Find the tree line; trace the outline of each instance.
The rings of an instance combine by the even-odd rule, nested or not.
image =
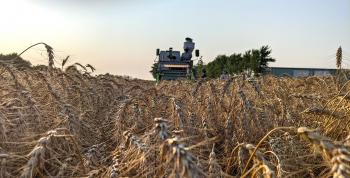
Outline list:
[[[207,78],[217,78],[224,74],[232,74],[230,75],[239,74],[245,72],[257,76],[266,73],[268,69],[268,63],[277,61],[270,56],[272,51],[268,45],[262,47],[259,49],[253,49],[249,50],[242,54],[240,53],[234,53],[230,55],[221,55],[217,56],[214,60],[205,65],[201,60],[194,67],[194,71],[198,79],[203,75],[203,69],[205,69]]]

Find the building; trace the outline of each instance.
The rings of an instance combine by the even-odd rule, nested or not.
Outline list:
[[[282,67],[270,67],[270,69],[269,73],[276,76],[284,76],[286,75],[294,77],[300,77],[317,76],[326,76],[333,75],[336,73],[336,69],[315,68],[300,68]]]

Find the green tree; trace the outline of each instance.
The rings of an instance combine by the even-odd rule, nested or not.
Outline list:
[[[157,75],[158,63],[154,63],[152,66],[152,68],[150,72],[155,80],[157,77]]]
[[[210,62],[206,65],[207,77],[210,78],[219,78],[223,71],[228,69],[228,65],[229,57],[225,55],[220,55],[216,57],[214,61]]]
[[[195,78],[200,78],[202,75],[202,71],[205,66],[203,60],[200,58],[197,63],[198,64],[194,65],[193,69],[194,69]]]
[[[260,56],[259,57],[258,61],[259,61],[258,73],[265,73],[268,67],[268,65],[270,62],[274,62],[277,60],[275,59],[270,56],[272,51],[269,46],[265,45],[267,46],[262,46],[259,51]]]
[[[230,74],[238,73],[242,72],[241,70],[241,66],[243,62],[242,60],[242,56],[241,54],[237,54],[235,53],[230,56],[229,55],[229,60],[227,62],[227,70],[228,68],[227,72]]]

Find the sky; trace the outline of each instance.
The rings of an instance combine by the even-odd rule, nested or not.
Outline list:
[[[264,45],[269,45],[272,50],[272,55],[277,61],[270,66],[293,67],[312,67],[335,68],[335,54],[338,47],[342,46],[345,67],[350,67],[350,0],[97,0],[0,0],[0,53],[6,54],[15,52],[19,53],[32,44],[39,42],[44,42],[52,46],[55,51],[55,57],[58,67],[65,56],[70,55],[70,63],[78,62],[82,64],[91,64],[97,69],[97,73],[107,73],[132,76],[136,78],[151,79],[150,69],[156,57],[156,48],[165,49],[171,48],[183,51],[183,42],[186,37],[192,37],[206,64],[211,61],[218,55],[224,54],[241,53],[247,50],[259,48]],[[43,47],[35,47],[22,56],[34,64],[47,64],[47,59]]]

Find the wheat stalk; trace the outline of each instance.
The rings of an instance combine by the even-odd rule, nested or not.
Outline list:
[[[47,51],[48,57],[48,65],[51,70],[54,64],[54,55],[53,48],[47,44],[42,42],[40,42],[35,44],[34,44],[30,46],[17,55],[13,60],[15,60],[19,58],[22,54],[29,50],[29,49],[38,45],[44,45]]]
[[[125,140],[126,144],[124,145],[128,146],[131,145],[135,145],[139,150],[146,151],[147,149],[147,147],[145,143],[142,143],[140,139],[134,135],[129,131],[125,131],[124,133],[123,131],[124,138],[125,136],[126,142]]]
[[[167,125],[168,121],[162,118],[155,118],[154,121],[156,123],[155,130],[156,133],[159,133],[159,137],[161,140],[165,140],[169,138],[170,134],[169,130]]]
[[[302,136],[305,139],[311,142],[317,149],[317,150],[321,151],[321,154],[329,167],[330,167],[329,175],[333,175],[333,177],[338,178],[343,178],[350,177],[350,149],[345,146],[341,144],[337,144],[333,142],[330,138],[325,137],[321,135],[315,130],[309,129],[305,127],[301,127],[299,128],[298,129],[298,134]]]
[[[209,174],[209,178],[219,178],[223,177],[221,175],[222,170],[220,165],[217,163],[216,156],[214,149],[215,149],[215,144],[213,144],[213,146],[209,156],[209,171],[208,169]]]
[[[339,69],[341,69],[342,61],[342,50],[341,46],[337,49],[336,56],[336,67]]]
[[[6,170],[6,165],[7,167],[6,163],[7,165],[7,160],[9,156],[8,154],[2,153],[0,151],[0,178],[6,178],[8,174]]]
[[[247,144],[243,147],[249,151],[250,155],[253,155],[254,163],[253,167],[257,167],[257,169],[253,172],[251,177],[256,177],[253,175],[257,174],[257,173],[259,169],[263,169],[263,175],[261,175],[265,178],[274,178],[275,176],[275,172],[271,165],[272,164],[268,161],[267,160],[262,152],[261,152],[255,147],[251,144]],[[247,164],[249,163],[248,161]],[[244,177],[243,175],[242,177]],[[257,177],[259,177],[258,175]]]
[[[179,138],[175,137],[176,138],[171,138],[166,140],[162,148],[162,153],[166,152],[163,150],[167,150],[166,162],[173,162],[174,165],[172,173],[175,177],[185,177],[189,178],[201,176],[206,176],[204,172],[198,168],[195,162],[195,158],[189,153],[188,152],[186,147],[182,144],[180,142]]]

